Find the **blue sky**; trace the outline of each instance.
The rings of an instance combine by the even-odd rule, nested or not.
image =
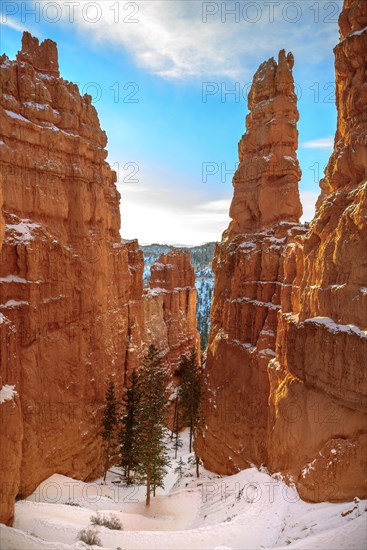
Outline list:
[[[202,2],[198,0],[149,0],[132,2],[68,0],[28,2],[2,1],[1,51],[13,59],[20,48],[21,30],[25,28],[40,39],[51,38],[58,43],[60,71],[65,79],[79,83],[81,91],[94,96],[102,127],[108,134],[109,163],[118,171],[121,196],[122,234],[123,238],[138,238],[141,243],[160,242],[200,244],[209,240],[219,240],[228,223],[228,208],[232,193],[232,173],[237,161],[237,144],[243,132],[247,105],[246,91],[259,64],[284,48],[295,55],[294,76],[299,97],[298,107],[300,112],[298,156],[303,173],[300,187],[305,219],[310,221],[318,191],[318,181],[330,155],[336,123],[333,48],[338,41],[337,19],[342,2],[306,0],[266,0],[231,2]],[[203,177],[208,170],[214,173]]]

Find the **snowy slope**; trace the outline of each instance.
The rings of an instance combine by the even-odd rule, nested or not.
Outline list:
[[[58,475],[53,476],[41,484],[27,500],[17,502],[14,528],[0,527],[1,550],[27,550],[87,548],[82,542],[77,542],[78,532],[90,525],[90,517],[97,509],[102,514],[115,513],[123,523],[124,531],[114,531],[102,526],[97,529],[104,548],[113,549],[255,549],[260,548],[299,549],[347,549],[364,550],[367,544],[366,535],[367,522],[366,503],[356,500],[351,503],[332,504],[328,503],[309,504],[300,500],[295,489],[289,488],[276,476],[270,477],[267,472],[251,468],[232,476],[221,477],[203,470],[198,480],[187,462],[190,456],[187,452],[187,433],[185,443],[180,453],[185,463],[185,471],[181,480],[174,471],[179,459],[174,460],[167,475],[165,490],[159,490],[149,509],[144,504],[144,488],[135,486],[126,487],[112,482],[120,480],[118,476],[110,472],[105,486],[100,479],[93,483],[86,483]]]

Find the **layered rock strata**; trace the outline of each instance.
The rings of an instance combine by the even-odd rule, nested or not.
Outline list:
[[[175,375],[182,355],[189,355],[194,346],[200,352],[200,337],[197,329],[196,310],[197,292],[195,286],[195,278],[194,269],[190,261],[190,256],[187,252],[173,251],[161,255],[151,268],[150,288],[144,292],[144,341],[147,346],[154,344],[161,353],[162,361],[168,368],[171,376]]]
[[[116,176],[106,161],[106,134],[100,128],[97,114],[88,95],[80,96],[78,87],[60,78],[56,44],[49,40],[41,43],[26,32],[16,61],[11,61],[4,55],[0,57],[1,80],[0,191],[0,394],[0,460],[1,482],[0,521],[11,524],[14,512],[14,498],[27,496],[44,479],[55,473],[90,480],[101,473],[102,443],[98,436],[107,383],[112,377],[120,395],[132,369],[139,367],[148,344],[155,343],[169,372],[173,375],[181,355],[188,353],[193,345],[199,346],[195,312],[196,294],[193,269],[187,254],[172,254],[162,257],[152,271],[152,289],[143,296],[143,255],[136,241],[122,241],[120,237],[119,193],[116,188]]]
[[[336,91],[338,118],[333,152],[320,185],[321,191],[316,215],[307,234],[287,249],[285,267],[291,271],[289,281],[292,285],[292,293],[282,296],[282,309],[279,315],[276,357],[269,366],[271,389],[270,402],[271,406],[270,469],[285,472],[297,485],[302,497],[311,500],[341,500],[367,496],[367,467],[366,454],[367,432],[367,153],[367,4],[362,0],[346,0],[339,21],[341,42],[335,47]]]
[[[101,440],[97,436],[107,382],[111,376],[121,386],[128,372],[138,364],[143,326],[142,286],[143,258],[136,241],[124,243],[120,238],[119,195],[115,186],[116,176],[106,162],[106,135],[100,128],[98,118],[89,96],[81,96],[76,85],[62,79],[59,74],[56,44],[48,39],[42,45],[26,32],[15,62],[1,55],[0,157],[5,231],[0,260],[1,374],[3,386],[14,386],[18,396],[1,404],[1,440],[0,463],[2,488],[1,521],[11,522],[14,496],[25,497],[44,479],[55,472],[84,479],[98,475],[101,463]]]
[[[283,265],[286,245],[306,230],[297,222],[302,211],[298,190],[300,170],[296,155],[298,139],[297,127],[298,113],[292,73],[293,55],[280,51],[278,63],[272,58],[260,66],[254,77],[248,100],[249,110],[246,120],[246,131],[239,144],[239,166],[233,180],[234,195],[230,211],[232,221],[217,249],[213,265],[215,283],[211,314],[211,326],[205,373],[205,393],[203,433],[198,446],[206,467],[225,474],[233,473],[252,464],[267,463],[268,416],[269,380],[267,370],[268,360],[274,357],[277,328],[277,314],[280,308],[281,290],[286,283]]]
[[[338,118],[334,149],[322,180],[316,215],[309,228],[302,228],[292,224],[275,261],[276,269],[268,269],[275,254],[270,237],[278,236],[274,232],[294,221],[300,210],[296,208],[285,216],[286,224],[279,222],[279,206],[274,202],[274,215],[270,206],[262,213],[266,197],[274,197],[271,189],[265,193],[269,178],[254,180],[248,170],[241,186],[235,190],[241,176],[238,172],[234,179],[235,191],[231,210],[232,222],[217,250],[214,266],[216,278],[211,320],[212,324],[206,369],[207,418],[200,444],[200,451],[206,465],[222,473],[232,473],[251,464],[265,464],[271,472],[281,472],[288,481],[295,484],[303,498],[314,501],[366,498],[367,388],[367,142],[367,4],[362,0],[345,0],[340,19],[340,41],[335,49],[336,91]],[[253,144],[260,143],[269,132],[269,120],[263,116],[254,133],[252,111],[259,112],[251,99],[258,93],[251,90],[249,98],[250,114],[247,119],[247,138],[240,143],[240,162],[248,155],[257,167],[259,154]],[[287,172],[284,182],[290,190],[297,186],[297,165],[294,161],[293,184]],[[270,78],[260,68],[254,78],[253,88]],[[259,247],[259,225],[262,219],[268,225],[262,230],[268,240]],[[283,120],[293,124],[294,112],[288,108],[283,111]],[[263,345],[267,356],[261,364],[257,358]],[[264,287],[270,293],[263,298],[257,294]],[[248,232],[252,225],[257,235],[250,240]],[[296,193],[286,192],[298,205]],[[268,150],[262,158],[271,160]],[[248,255],[247,261],[240,260],[243,255]],[[267,337],[262,345],[261,333]],[[264,183],[264,199],[260,191]],[[275,134],[277,116],[273,122]],[[293,156],[287,152],[288,161]]]

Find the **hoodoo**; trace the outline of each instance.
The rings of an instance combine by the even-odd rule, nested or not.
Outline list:
[[[285,246],[305,230],[298,222],[302,211],[298,189],[300,170],[296,154],[298,139],[297,127],[298,113],[292,70],[294,61],[291,52],[287,56],[283,49],[279,54],[278,63],[272,58],[260,66],[254,77],[248,100],[249,112],[246,121],[246,131],[239,144],[239,166],[233,180],[234,194],[230,212],[232,220],[217,249],[213,264],[215,283],[211,314],[211,327],[205,374],[205,403],[203,433],[200,442],[200,453],[207,467],[221,473],[233,473],[254,463],[259,465],[267,462],[267,451],[269,382],[267,367],[269,360],[274,357],[277,326],[277,313],[280,308],[281,287],[284,279],[283,262]]]
[[[333,152],[322,180],[316,215],[308,229],[295,224],[300,212],[297,187],[299,171],[295,155],[297,136],[295,124],[298,118],[291,74],[293,59],[281,52],[278,65],[272,60],[262,65],[255,75],[249,98],[250,113],[247,118],[247,131],[240,143],[240,166],[234,178],[235,191],[230,213],[233,219],[218,248],[214,262],[215,285],[206,373],[206,415],[200,443],[200,453],[208,467],[222,473],[233,473],[252,464],[266,465],[271,472],[281,472],[288,481],[296,485],[302,497],[310,501],[343,500],[367,496],[366,462],[367,414],[367,125],[367,4],[362,0],[346,0],[339,20],[341,40],[335,49],[335,58],[338,119]]]
[[[105,160],[106,135],[100,128],[98,118],[89,96],[80,97],[77,86],[60,78],[56,44],[48,39],[42,44],[25,32],[17,61],[10,61],[4,54],[0,59],[2,76],[1,103],[1,140],[0,145],[5,236],[1,252],[0,275],[0,315],[6,331],[2,330],[1,351],[2,384],[14,385],[18,396],[14,406],[8,402],[1,405],[1,467],[5,506],[0,520],[7,522],[12,519],[12,507],[8,506],[16,495],[25,496],[41,481],[56,472],[84,479],[97,473],[100,464],[101,442],[96,433],[108,378],[135,364],[138,352],[127,347],[127,334],[136,332],[135,311],[128,305],[135,300],[141,301],[143,258],[136,242],[122,244],[120,237],[119,195],[115,185],[116,176]]]

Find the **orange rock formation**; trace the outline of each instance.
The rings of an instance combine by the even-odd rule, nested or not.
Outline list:
[[[293,181],[289,175],[278,180],[287,184],[286,198],[293,196],[294,208],[280,210],[276,202],[274,216],[269,202],[263,213],[261,186],[268,178],[257,178],[255,186],[247,170],[240,190],[235,190],[240,174],[234,177],[235,192],[231,209],[232,222],[219,247],[214,261],[215,283],[210,340],[207,364],[207,418],[199,448],[205,464],[219,472],[232,473],[251,464],[266,464],[270,471],[280,471],[297,486],[302,497],[314,501],[348,499],[367,496],[366,464],[367,412],[367,144],[367,4],[362,0],[345,0],[340,20],[340,41],[335,50],[338,120],[334,151],[327,166],[315,217],[308,231],[293,225],[285,238],[285,229],[291,224],[277,223],[281,219],[294,221],[299,213],[296,189],[298,178],[295,157],[287,151],[287,157],[294,159]],[[249,101],[251,112],[247,120],[247,137],[240,142],[240,161],[252,153],[257,164],[261,155],[253,144],[262,142],[268,131],[268,119],[264,117],[254,133],[251,122],[258,109],[251,99],[258,94],[251,91]],[[263,218],[268,225],[261,236],[249,234],[252,224],[256,232]],[[270,78],[261,67],[254,77],[253,88],[257,86],[260,71],[261,82]],[[294,109],[286,109],[280,117],[286,126],[287,117],[294,121]],[[292,94],[290,78],[286,90]],[[262,362],[258,358],[262,353],[266,356]],[[273,122],[275,136],[277,118]]]
[[[211,327],[206,365],[205,406],[205,426],[200,443],[200,452],[207,467],[221,473],[233,473],[253,463],[257,464],[266,463],[268,458],[267,448],[269,380],[267,372],[268,361],[275,355],[275,343],[283,277],[283,255],[286,245],[305,230],[297,222],[302,211],[298,191],[300,171],[296,155],[298,136],[296,124],[298,115],[292,72],[293,56],[280,51],[278,63],[273,59],[262,64],[255,74],[249,96],[249,113],[246,120],[246,131],[239,144],[240,163],[233,180],[234,194],[230,212],[232,221],[217,249],[213,264],[215,283],[211,315]]]
[[[121,391],[131,369],[138,366],[146,346],[144,316],[152,331],[149,339],[153,341],[155,326],[143,295],[143,256],[136,241],[125,242],[120,239],[119,194],[115,186],[116,176],[106,161],[106,134],[100,128],[97,114],[88,95],[81,96],[77,86],[59,77],[56,43],[49,40],[41,43],[26,32],[16,61],[11,61],[4,55],[0,57],[1,81],[0,117],[1,121],[0,149],[2,206],[0,222],[0,330],[1,387],[9,395],[9,386],[14,386],[17,393],[0,404],[0,460],[1,484],[0,521],[11,523],[14,511],[14,496],[27,496],[43,480],[55,472],[82,479],[94,478],[101,470],[100,422],[107,382],[111,376]],[[177,260],[177,279],[167,278],[167,296],[154,298],[160,306],[159,319],[167,323],[167,365],[196,335],[195,292],[184,288],[189,283],[187,259]]]
[[[271,397],[270,468],[288,473],[298,486],[301,496],[310,500],[340,500],[367,496],[367,467],[366,454],[367,432],[367,161],[367,4],[362,0],[346,0],[340,18],[340,41],[335,50],[338,119],[333,152],[320,185],[322,190],[316,215],[306,236],[296,241],[286,252],[286,267],[293,290],[282,298],[275,360],[270,365]]]
[[[11,333],[2,333],[1,350],[1,383],[15,385],[23,414],[16,414],[9,404],[2,405],[1,469],[3,486],[8,502],[14,501],[14,495],[25,496],[42,480],[57,472],[85,479],[96,475],[100,468],[101,442],[96,434],[107,381],[110,376],[116,379],[138,361],[138,353],[128,345],[129,338],[139,338],[135,302],[140,300],[140,315],[142,319],[142,283],[143,257],[136,242],[122,244],[120,238],[119,195],[115,186],[115,174],[106,162],[106,134],[100,130],[98,118],[89,96],[80,97],[77,86],[59,78],[56,44],[49,40],[40,44],[26,32],[16,61],[9,61],[5,55],[0,58],[2,76],[0,160],[3,177],[3,213],[6,225],[0,265],[0,312]],[[8,523],[12,517],[12,508],[6,505],[0,518]],[[24,432],[22,450],[19,443]]]
[[[150,289],[144,293],[145,331],[144,341],[147,345],[154,344],[161,352],[162,360],[170,370],[172,376],[174,375],[182,355],[188,355],[193,347],[200,351],[200,337],[197,330],[196,315],[196,303],[197,293],[195,287],[195,279],[194,270],[187,252],[173,251],[167,254],[162,254],[158,260],[151,267]]]

